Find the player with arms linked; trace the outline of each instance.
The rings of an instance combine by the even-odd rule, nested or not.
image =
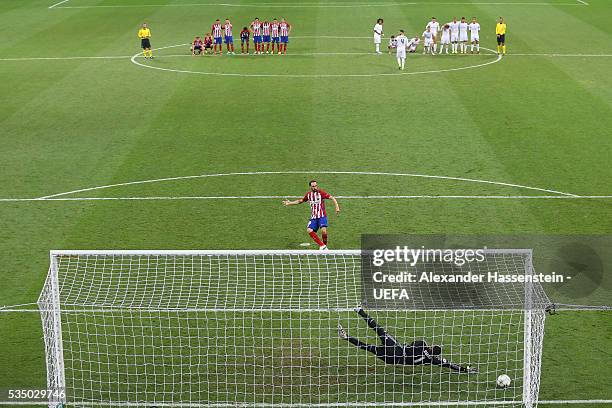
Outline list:
[[[318,245],[320,250],[327,250],[327,227],[328,225],[324,199],[331,199],[334,203],[336,215],[339,215],[340,209],[339,205],[335,197],[320,189],[316,180],[312,180],[309,182],[310,190],[302,198],[293,201],[287,200],[283,200],[283,205],[288,206],[300,204],[305,202],[309,202],[311,209],[311,217],[307,226],[307,232]],[[320,228],[321,230],[322,240],[318,237],[317,232]]]

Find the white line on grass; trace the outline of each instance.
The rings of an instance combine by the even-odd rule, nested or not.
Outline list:
[[[582,0],[577,0],[578,2],[584,5],[588,6],[590,4]]]
[[[410,173],[376,172],[360,171],[315,171],[289,170],[287,171],[258,171],[206,174],[163,178],[125,182],[85,188],[38,197],[38,199],[46,199],[53,198],[91,191],[123,186],[146,184],[169,181],[205,178],[236,176],[284,175],[304,175],[321,174],[344,175],[369,175],[376,176],[407,177],[459,181],[473,183],[497,185],[507,187],[512,187],[555,194],[572,197],[580,197],[575,194],[548,189],[517,184],[478,179],[447,176],[430,175]]]
[[[322,4],[316,3],[288,3],[284,4],[272,3],[241,4],[235,3],[184,3],[162,4],[128,4],[106,5],[70,6],[60,6],[56,8],[71,9],[119,8],[165,7],[183,7],[206,6],[229,7],[252,8],[336,8],[375,7],[394,7],[424,5],[452,5],[493,6],[588,6],[585,2],[565,3],[535,2],[444,2],[432,3],[404,2],[384,3],[326,3]]]
[[[142,58],[140,51],[129,60],[134,64],[141,67],[161,71],[188,74],[193,74],[211,76],[242,77],[264,77],[305,78],[340,78],[344,77],[351,78],[362,78],[383,77],[405,75],[418,75],[439,73],[454,72],[483,67],[500,62],[503,58],[502,55],[497,55],[493,50],[483,47],[480,48],[491,53],[496,58],[484,63],[460,67],[435,70],[399,72],[393,70],[394,72],[371,74],[270,74],[266,73],[256,74],[218,72],[195,71],[166,68],[145,64],[136,60]],[[152,49],[157,50],[186,46],[190,44],[178,44]]]
[[[61,1],[56,3],[48,7],[50,9],[55,8],[55,7],[65,3],[69,1],[70,0],[63,0]]]
[[[0,198],[0,202],[30,202],[53,201],[151,201],[206,200],[253,200],[282,199],[299,198],[303,196],[285,195],[272,196],[270,195],[258,195],[254,196],[156,196],[124,197],[73,197],[51,198]],[[561,199],[570,200],[585,200],[612,199],[612,195],[600,196],[563,196],[541,195],[537,196],[521,195],[378,195],[366,196],[348,195],[346,196],[340,195],[335,196],[340,199],[383,200],[450,199],[469,200],[543,200],[550,199],[557,200]]]

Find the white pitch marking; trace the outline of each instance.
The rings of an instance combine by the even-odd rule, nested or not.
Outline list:
[[[578,2],[584,5],[588,6],[590,4],[582,0],[577,0]]]
[[[50,9],[55,8],[55,7],[65,3],[69,1],[70,0],[63,0],[61,1],[56,3],[48,7]]]
[[[261,196],[161,196],[139,197],[73,197],[51,198],[0,198],[0,202],[37,202],[60,201],[149,201],[164,200],[168,201],[179,200],[260,200],[275,199],[300,198],[301,196],[286,195],[278,196]],[[477,195],[386,195],[364,196],[349,196],[337,195],[336,197],[340,199],[352,199],[375,200],[395,199],[398,200],[406,199],[410,200],[423,199],[455,199],[476,200],[480,199],[487,200],[527,200],[531,199],[536,200],[551,199],[556,200],[563,199],[568,200],[586,199],[590,200],[603,199],[612,199],[612,195],[598,196],[584,196],[542,195],[538,196],[520,195],[485,195],[481,196]]]
[[[612,57],[612,54],[569,54],[547,53],[515,53],[517,54],[511,53],[513,54],[506,54],[505,58],[506,57],[523,56],[550,57],[586,57],[590,58],[595,57]]]
[[[612,399],[594,399],[592,400],[539,400],[538,403],[541,404],[562,404],[560,405],[567,404],[612,404]]]
[[[192,74],[215,76],[248,77],[273,77],[296,78],[327,78],[350,77],[379,77],[405,75],[415,75],[450,72],[459,71],[477,68],[497,63],[503,59],[502,55],[498,55],[492,50],[481,46],[481,49],[491,52],[496,58],[488,62],[469,66],[436,70],[422,71],[402,72],[370,74],[250,74],[236,73],[210,72],[183,70],[160,67],[144,64],[136,60],[142,56],[140,52],[134,55],[130,60],[133,64],[142,67],[162,71],[179,73]],[[176,47],[182,47],[190,44],[179,44],[152,49],[155,50],[166,49]]]
[[[496,185],[519,188],[573,197],[579,197],[578,195],[554,190],[509,183],[485,180],[456,177],[429,175],[409,173],[376,172],[354,171],[306,171],[298,170],[296,171],[264,171],[242,172],[223,173],[182,176],[118,183],[100,186],[85,188],[39,197],[36,199],[47,199],[90,191],[123,186],[154,183],[159,182],[203,178],[233,176],[270,175],[314,174],[353,175],[395,176],[400,177],[411,177],[446,180],[460,181]]]
[[[424,5],[444,5],[497,6],[581,6],[589,4],[569,3],[529,2],[452,2],[430,3],[421,3],[415,2],[397,3],[339,3],[335,4],[329,3],[325,4],[311,3],[294,3],[280,4],[269,3],[247,4],[225,3],[186,3],[164,4],[132,4],[76,6],[61,6],[57,8],[70,9],[84,9],[107,8],[131,8],[154,7],[182,7],[205,6],[231,7],[252,8],[344,8],[367,7],[394,7]]]
[[[0,61],[20,61],[51,60],[69,60],[92,59],[127,59],[132,57],[130,56],[73,56],[69,57],[26,57],[4,58],[0,58]]]

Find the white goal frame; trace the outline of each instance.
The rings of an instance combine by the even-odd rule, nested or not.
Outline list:
[[[253,256],[280,255],[325,257],[332,256],[348,256],[357,257],[362,254],[362,250],[330,250],[326,251],[308,250],[51,250],[50,255],[50,265],[44,287],[38,300],[38,304],[42,320],[45,348],[47,372],[47,385],[49,390],[59,390],[63,394],[50,396],[48,403],[49,408],[62,408],[66,406],[73,406],[66,392],[66,369],[64,365],[64,349],[62,319],[63,309],[61,299],[61,284],[59,275],[58,258],[69,256]],[[531,307],[533,292],[530,285],[525,285],[525,304],[523,322],[524,331],[523,380],[522,400],[458,401],[437,401],[380,403],[376,402],[347,402],[311,404],[307,403],[178,403],[154,403],[155,407],[217,407],[244,406],[273,407],[296,407],[385,406],[513,406],[518,405],[527,408],[537,407],[539,389],[543,335],[533,336],[533,324],[541,324],[543,329],[545,313],[539,308],[535,313]],[[485,253],[504,254],[520,254],[525,256],[525,275],[534,274],[532,249],[486,249]],[[273,312],[308,312],[315,311],[351,312],[353,308],[316,309],[272,308],[262,310]],[[152,404],[125,402],[114,402],[107,404],[96,402],[78,401],[75,406],[148,406]],[[246,308],[229,308],[222,311],[247,313],[253,310]],[[219,309],[186,309],[180,311],[219,311]]]

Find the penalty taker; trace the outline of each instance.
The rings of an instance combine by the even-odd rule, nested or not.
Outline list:
[[[414,341],[409,345],[405,345],[399,342],[363,310],[362,306],[358,306],[355,310],[377,334],[382,344],[380,345],[374,345],[363,343],[358,339],[350,336],[339,323],[338,327],[339,337],[348,341],[363,350],[370,352],[383,361],[388,364],[401,365],[434,365],[444,367],[458,372],[467,373],[478,373],[477,369],[468,365],[464,366],[450,362],[441,356],[441,347],[436,345],[432,346],[428,346],[426,342],[421,340]]]

